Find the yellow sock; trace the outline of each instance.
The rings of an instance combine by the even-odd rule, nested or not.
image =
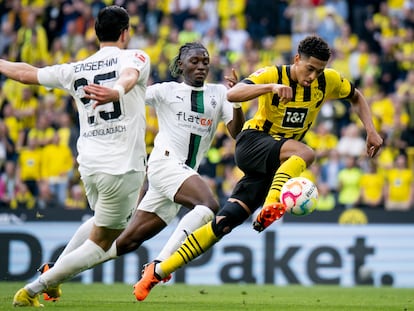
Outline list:
[[[292,156],[281,165],[276,172],[272,182],[272,184],[265,200],[264,206],[271,204],[275,202],[279,202],[280,192],[282,187],[287,180],[293,177],[299,176],[306,168],[306,163],[303,159],[298,156]]]
[[[159,267],[165,275],[168,275],[189,262],[207,251],[211,247],[219,240],[213,232],[212,227],[212,222],[210,222],[201,227],[196,230],[186,238],[181,247],[176,251],[168,258],[160,263]]]

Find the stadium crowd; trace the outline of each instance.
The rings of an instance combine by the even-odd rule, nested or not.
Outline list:
[[[299,40],[310,34],[318,34],[328,42],[334,52],[329,65],[341,72],[363,91],[371,107],[377,129],[383,135],[385,143],[378,157],[371,159],[365,157],[365,143],[363,127],[353,124],[355,114],[345,102],[335,101],[325,104],[317,122],[304,138],[307,144],[317,151],[317,161],[303,174],[317,184],[320,194],[318,209],[327,211],[337,208],[363,207],[390,210],[409,210],[414,206],[414,0],[347,0],[147,0],[84,0],[0,0],[0,57],[15,61],[22,61],[39,66],[78,60],[96,52],[98,47],[94,31],[94,18],[99,10],[106,5],[115,4],[124,6],[131,16],[131,40],[128,47],[142,49],[150,55],[152,66],[150,83],[175,80],[169,75],[168,64],[183,43],[200,40],[208,49],[211,56],[209,82],[224,83],[223,79],[234,67],[241,79],[260,67],[290,62]],[[59,90],[49,90],[43,87],[25,86],[0,76],[0,209],[40,209],[50,208],[85,209],[87,204],[76,162],[76,139],[79,134],[75,107],[70,96]],[[234,162],[234,143],[222,125],[218,131],[214,142],[199,171],[208,181],[223,204],[241,174]],[[147,152],[151,152],[154,137],[158,129],[156,115],[152,109],[147,108]],[[257,103],[253,101],[241,104],[248,120]]]

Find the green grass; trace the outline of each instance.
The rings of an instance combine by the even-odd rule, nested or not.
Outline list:
[[[242,310],[295,310],[318,311],[355,310],[414,311],[414,289],[400,289],[385,287],[381,288],[371,287],[360,287],[346,288],[334,286],[320,286],[306,287],[302,286],[242,285],[224,285],[216,286],[194,285],[190,286],[178,284],[157,286],[144,302],[137,302],[132,294],[132,285],[116,284],[108,285],[95,283],[90,285],[75,283],[68,283],[63,285],[63,296],[58,303],[45,302],[45,308],[52,310],[88,311],[99,310],[144,311],[148,310],[175,311],[185,311],[210,310],[219,311]],[[0,310],[15,310],[12,306],[12,299],[16,290],[22,287],[23,283],[0,282]]]

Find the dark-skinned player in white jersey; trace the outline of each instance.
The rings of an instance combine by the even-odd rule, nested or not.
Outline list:
[[[227,89],[224,85],[206,82],[210,65],[210,57],[206,48],[198,42],[190,42],[181,46],[178,54],[171,62],[170,70],[173,76],[182,78],[182,82],[171,81],[148,86],[146,94],[146,103],[154,108],[158,119],[159,129],[154,142],[154,147],[148,159],[148,189],[138,206],[136,212],[127,227],[115,242],[118,257],[137,249],[143,242],[155,236],[175,218],[181,206],[191,209],[180,221],[164,247],[154,260],[156,262],[167,258],[179,248],[189,233],[211,221],[219,209],[219,205],[209,185],[196,171],[208,151],[213,140],[219,123],[223,121],[233,139],[241,130],[245,120],[240,103],[230,103],[227,99]],[[91,84],[85,88],[86,92],[93,94],[97,105],[105,103],[113,96],[114,90],[103,86]],[[232,77],[225,77],[230,87],[238,81],[234,70]],[[169,279],[168,275],[164,281]]]
[[[284,183],[289,179],[299,175],[312,164],[315,158],[315,151],[300,141],[314,122],[324,102],[328,100],[347,99],[353,106],[366,130],[366,138],[367,156],[374,157],[383,143],[382,139],[375,129],[369,107],[362,93],[334,69],[326,68],[331,52],[326,42],[317,36],[308,36],[300,42],[293,64],[267,67],[258,70],[231,88],[227,94],[229,101],[242,102],[258,98],[258,108],[254,117],[246,122],[236,141],[235,159],[238,166],[245,174],[237,184],[227,202],[211,222],[194,231],[177,251],[164,261],[147,265],[141,279],[134,285],[134,293],[138,301],[144,300],[155,285],[162,279],[207,251],[225,235],[242,223],[262,205],[262,209],[253,223],[253,228],[260,232],[285,214],[285,206],[279,202],[280,191]]]

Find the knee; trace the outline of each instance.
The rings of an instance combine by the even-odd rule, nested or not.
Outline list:
[[[219,212],[215,218],[212,223],[212,228],[215,235],[220,238],[229,233],[236,227],[242,223],[249,217],[249,213],[241,206],[236,202],[227,202],[223,208]]]
[[[116,240],[117,254],[119,256],[129,253],[138,249],[141,244],[142,243],[133,237],[134,236],[121,234],[121,236]]]

